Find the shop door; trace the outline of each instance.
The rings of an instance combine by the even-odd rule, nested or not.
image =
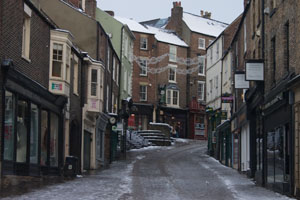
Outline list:
[[[86,131],[84,133],[84,168],[85,170],[89,170],[90,168],[91,148],[91,133],[90,133]]]

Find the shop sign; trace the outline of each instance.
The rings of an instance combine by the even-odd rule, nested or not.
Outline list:
[[[264,105],[264,110],[265,110],[272,106],[276,103],[282,100],[283,100],[283,93],[278,94],[274,99],[273,99]]]
[[[248,89],[249,87],[249,81],[246,81],[245,78],[245,73],[243,72],[237,72],[235,75],[235,89]]]
[[[223,120],[227,120],[227,111],[222,111],[221,114],[221,119]]]
[[[253,61],[248,61],[246,64],[246,80],[249,81],[263,81],[264,79],[264,64],[263,62],[258,60],[256,61],[255,61],[251,60]]]
[[[222,103],[233,103],[233,96],[223,96],[221,97]]]
[[[62,91],[62,84],[60,83],[52,83],[52,90],[57,90]]]

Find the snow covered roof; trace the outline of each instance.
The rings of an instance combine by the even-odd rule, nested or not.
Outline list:
[[[123,24],[126,24],[129,28],[132,31],[137,32],[151,34],[155,34],[149,30],[144,26],[139,23],[138,22],[131,19],[123,18],[124,17],[115,16],[115,19],[119,21]]]
[[[228,24],[217,21],[210,19],[205,18],[200,16],[185,12],[183,12],[183,20],[187,25],[190,29],[191,31],[204,34],[207,35],[216,37],[223,32],[228,25]]]
[[[188,45],[176,35],[175,35],[173,31],[168,30],[159,28],[157,28],[150,26],[146,26],[148,30],[149,30],[155,34],[155,37],[158,41],[163,42],[170,44],[178,45],[179,46],[188,47]]]

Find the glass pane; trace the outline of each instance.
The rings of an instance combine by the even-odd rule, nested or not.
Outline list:
[[[4,159],[12,161],[14,156],[14,116],[15,110],[14,99],[15,99],[13,94],[9,92],[6,91],[5,94],[5,117],[4,122],[5,129],[4,136]]]
[[[51,130],[50,137],[50,166],[54,166],[57,167],[58,165],[58,128],[59,124],[58,121],[58,116],[52,113],[51,114],[51,118],[50,123],[51,121],[50,132]]]
[[[91,77],[91,82],[97,83],[97,70],[93,69],[92,70],[91,74],[92,72]]]
[[[59,77],[61,77],[61,67],[62,63],[57,61],[53,61],[52,72],[52,76]]]
[[[30,142],[30,163],[38,164],[38,136],[39,128],[38,130],[39,120],[39,110],[37,106],[38,105],[31,104],[31,125]]]
[[[18,102],[18,106],[17,125],[17,152],[16,161],[19,162],[26,162],[27,143],[27,134],[28,126],[27,128],[28,121],[28,117],[27,113],[28,109],[28,105],[26,101],[20,100]]]
[[[268,132],[267,139],[267,182],[270,183],[274,183],[274,165],[274,151],[275,147],[274,138],[274,132]]]
[[[47,159],[48,139],[48,112],[44,110],[41,113],[41,159],[40,164],[42,165],[46,165]]]
[[[275,147],[274,151],[275,155],[275,182],[283,182],[284,180],[284,148],[283,143],[284,137],[283,139],[284,133],[284,127],[281,126],[280,128],[276,129],[274,137],[275,141]]]

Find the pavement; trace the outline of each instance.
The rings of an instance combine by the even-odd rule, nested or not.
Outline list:
[[[82,199],[87,200],[91,199],[112,200],[196,200],[200,199],[227,200],[237,199],[246,200],[258,199],[269,200],[286,200],[290,198],[266,189],[255,185],[254,182],[236,171],[221,164],[217,161],[206,154],[207,144],[205,141],[200,141],[176,139],[176,143],[172,146],[166,147],[149,147],[128,152],[127,159],[115,162],[106,170],[97,171],[93,174],[80,177],[72,180],[54,179],[50,182],[43,184],[36,183],[37,187],[29,181],[23,185],[15,187],[15,190],[8,189],[2,197],[5,199],[67,199]]]

